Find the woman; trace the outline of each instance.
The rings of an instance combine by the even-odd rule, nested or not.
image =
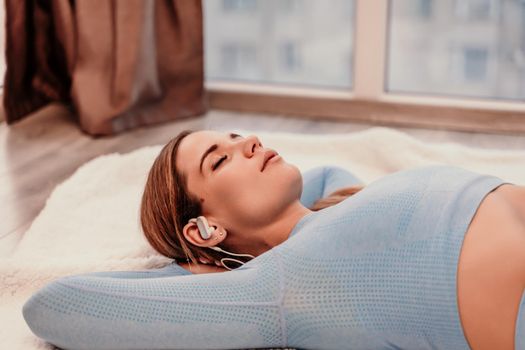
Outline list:
[[[181,150],[177,151],[180,142],[188,135],[189,131],[183,132],[164,147],[151,169],[142,200],[141,213],[142,228],[150,244],[163,255],[176,259],[189,272],[193,265],[194,273],[228,271],[227,265],[219,260],[230,259],[233,255],[216,253],[206,248],[217,245],[248,253],[243,255],[257,256],[285,240],[300,217],[336,203],[361,189],[361,185],[335,190],[344,185],[361,183],[358,178],[338,167],[320,167],[306,173],[304,179],[296,167],[281,160],[279,172],[263,173],[262,158],[272,157],[268,165],[282,159],[276,152],[269,149],[250,170],[239,158],[233,168],[230,164],[225,176],[211,177],[212,173],[223,174],[219,169],[228,156],[219,158],[217,154],[197,151],[202,144],[201,133],[194,133],[197,144],[192,143],[193,135],[184,142]],[[234,222],[236,227],[230,226],[228,232],[221,226],[220,241],[203,240],[199,235],[196,223],[187,223],[189,219],[208,212],[208,207],[221,209],[215,215],[226,222]],[[190,186],[205,191],[199,194],[201,200],[187,190]],[[197,168],[185,170],[193,165],[196,155],[204,155]],[[208,224],[217,228],[215,217],[206,215]],[[314,204],[314,200],[322,197],[321,192],[333,193],[330,197],[320,199]],[[230,139],[243,139],[240,135],[229,133]],[[199,264],[198,260],[205,264],[215,260],[216,267]],[[177,169],[175,177],[169,169]],[[244,187],[239,184],[247,184],[249,191]],[[167,182],[174,185],[166,187]],[[178,165],[172,163],[175,158]],[[191,259],[194,265],[187,263]],[[177,234],[172,238],[171,233]]]
[[[301,202],[302,178],[297,168],[263,147],[257,138],[207,131],[182,133],[164,147],[151,169],[144,193],[141,211],[142,226],[148,240],[157,251],[171,258],[192,260],[182,265],[196,273],[210,271],[196,261],[222,261],[231,254],[245,254],[256,258],[231,272],[168,278],[138,279],[115,283],[101,273],[67,277],[49,286],[24,306],[24,315],[33,331],[56,344],[84,345],[90,348],[127,348],[121,344],[136,345],[149,335],[159,334],[154,347],[199,348],[288,346],[311,349],[410,348],[475,349],[525,349],[525,332],[523,319],[525,275],[525,187],[507,183],[496,177],[478,174],[454,167],[430,166],[391,174],[368,185],[363,190],[351,189],[346,193],[355,195],[319,211],[310,210]],[[210,237],[204,239],[195,219],[202,216],[208,220]],[[69,326],[80,314],[86,315],[80,328]],[[43,310],[54,317],[52,322],[38,322]],[[71,318],[57,308],[72,308],[77,316]],[[332,198],[332,205],[342,198]]]

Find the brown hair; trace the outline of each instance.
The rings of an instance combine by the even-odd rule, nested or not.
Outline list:
[[[364,186],[355,185],[357,186],[346,187],[338,190],[325,197],[318,200],[309,208],[313,211],[317,211],[336,204],[342,201],[348,197],[358,192],[364,188]]]
[[[183,138],[192,133],[192,130],[184,130],[164,146],[154,161],[147,178],[141,202],[140,213],[140,221],[144,235],[150,244],[156,251],[165,256],[176,260],[180,262],[184,261],[196,263],[198,258],[203,258],[212,260],[219,260],[228,255],[191,244],[186,240],[182,233],[183,228],[190,219],[202,215],[202,209],[199,199],[191,195],[187,188],[187,180],[185,176],[177,171],[175,166],[177,150]],[[315,202],[311,208],[314,212],[338,203],[362,189],[362,186],[355,186],[341,189]]]

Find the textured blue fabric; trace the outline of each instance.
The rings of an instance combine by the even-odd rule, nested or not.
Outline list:
[[[507,182],[497,177],[475,173],[458,167],[436,165],[395,172],[371,183],[361,191],[336,205],[304,216],[296,225],[287,240],[235,270],[223,273],[192,275],[170,275],[176,271],[171,264],[158,274],[135,272],[135,276],[122,272],[109,279],[104,273],[67,276],[50,283],[33,295],[24,305],[23,313],[27,323],[35,334],[60,347],[71,349],[224,349],[286,347],[305,349],[469,349],[460,323],[456,290],[457,264],[464,235],[481,201],[490,191]]]
[[[305,207],[311,207],[317,199],[323,198],[329,195],[333,192],[341,188],[357,185],[365,185],[363,181],[345,169],[337,166],[325,166],[313,168],[307,171],[302,175],[303,179],[303,191],[300,200]]]
[[[520,302],[518,313],[515,330],[515,350],[525,350],[525,289]]]

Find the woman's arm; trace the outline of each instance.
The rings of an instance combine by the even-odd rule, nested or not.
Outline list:
[[[22,313],[29,327],[36,335],[59,348],[68,349],[101,349],[235,349],[280,347],[284,340],[281,336],[281,319],[280,304],[277,298],[280,292],[279,278],[270,271],[265,272],[255,268],[231,271],[226,274],[213,273],[191,276],[164,276],[160,278],[113,278],[79,275],[63,277],[48,284],[32,295],[23,307]]]
[[[187,275],[191,275],[192,273],[181,266],[174,261],[173,262],[161,268],[157,268],[144,270],[116,271],[109,271],[91,272],[80,274],[74,274],[87,277],[119,278],[120,279],[143,279],[158,278],[178,276]],[[194,269],[192,265],[192,270]]]

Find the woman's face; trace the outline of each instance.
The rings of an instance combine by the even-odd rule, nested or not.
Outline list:
[[[212,216],[224,226],[233,228],[260,227],[269,224],[281,215],[287,206],[300,199],[302,188],[302,179],[300,171],[296,166],[289,164],[280,156],[275,156],[263,166],[267,152],[273,150],[265,147],[255,135],[244,137],[236,134],[205,130],[192,133],[182,140],[177,151],[176,166],[179,172],[186,175],[188,191],[200,200],[204,216]]]

